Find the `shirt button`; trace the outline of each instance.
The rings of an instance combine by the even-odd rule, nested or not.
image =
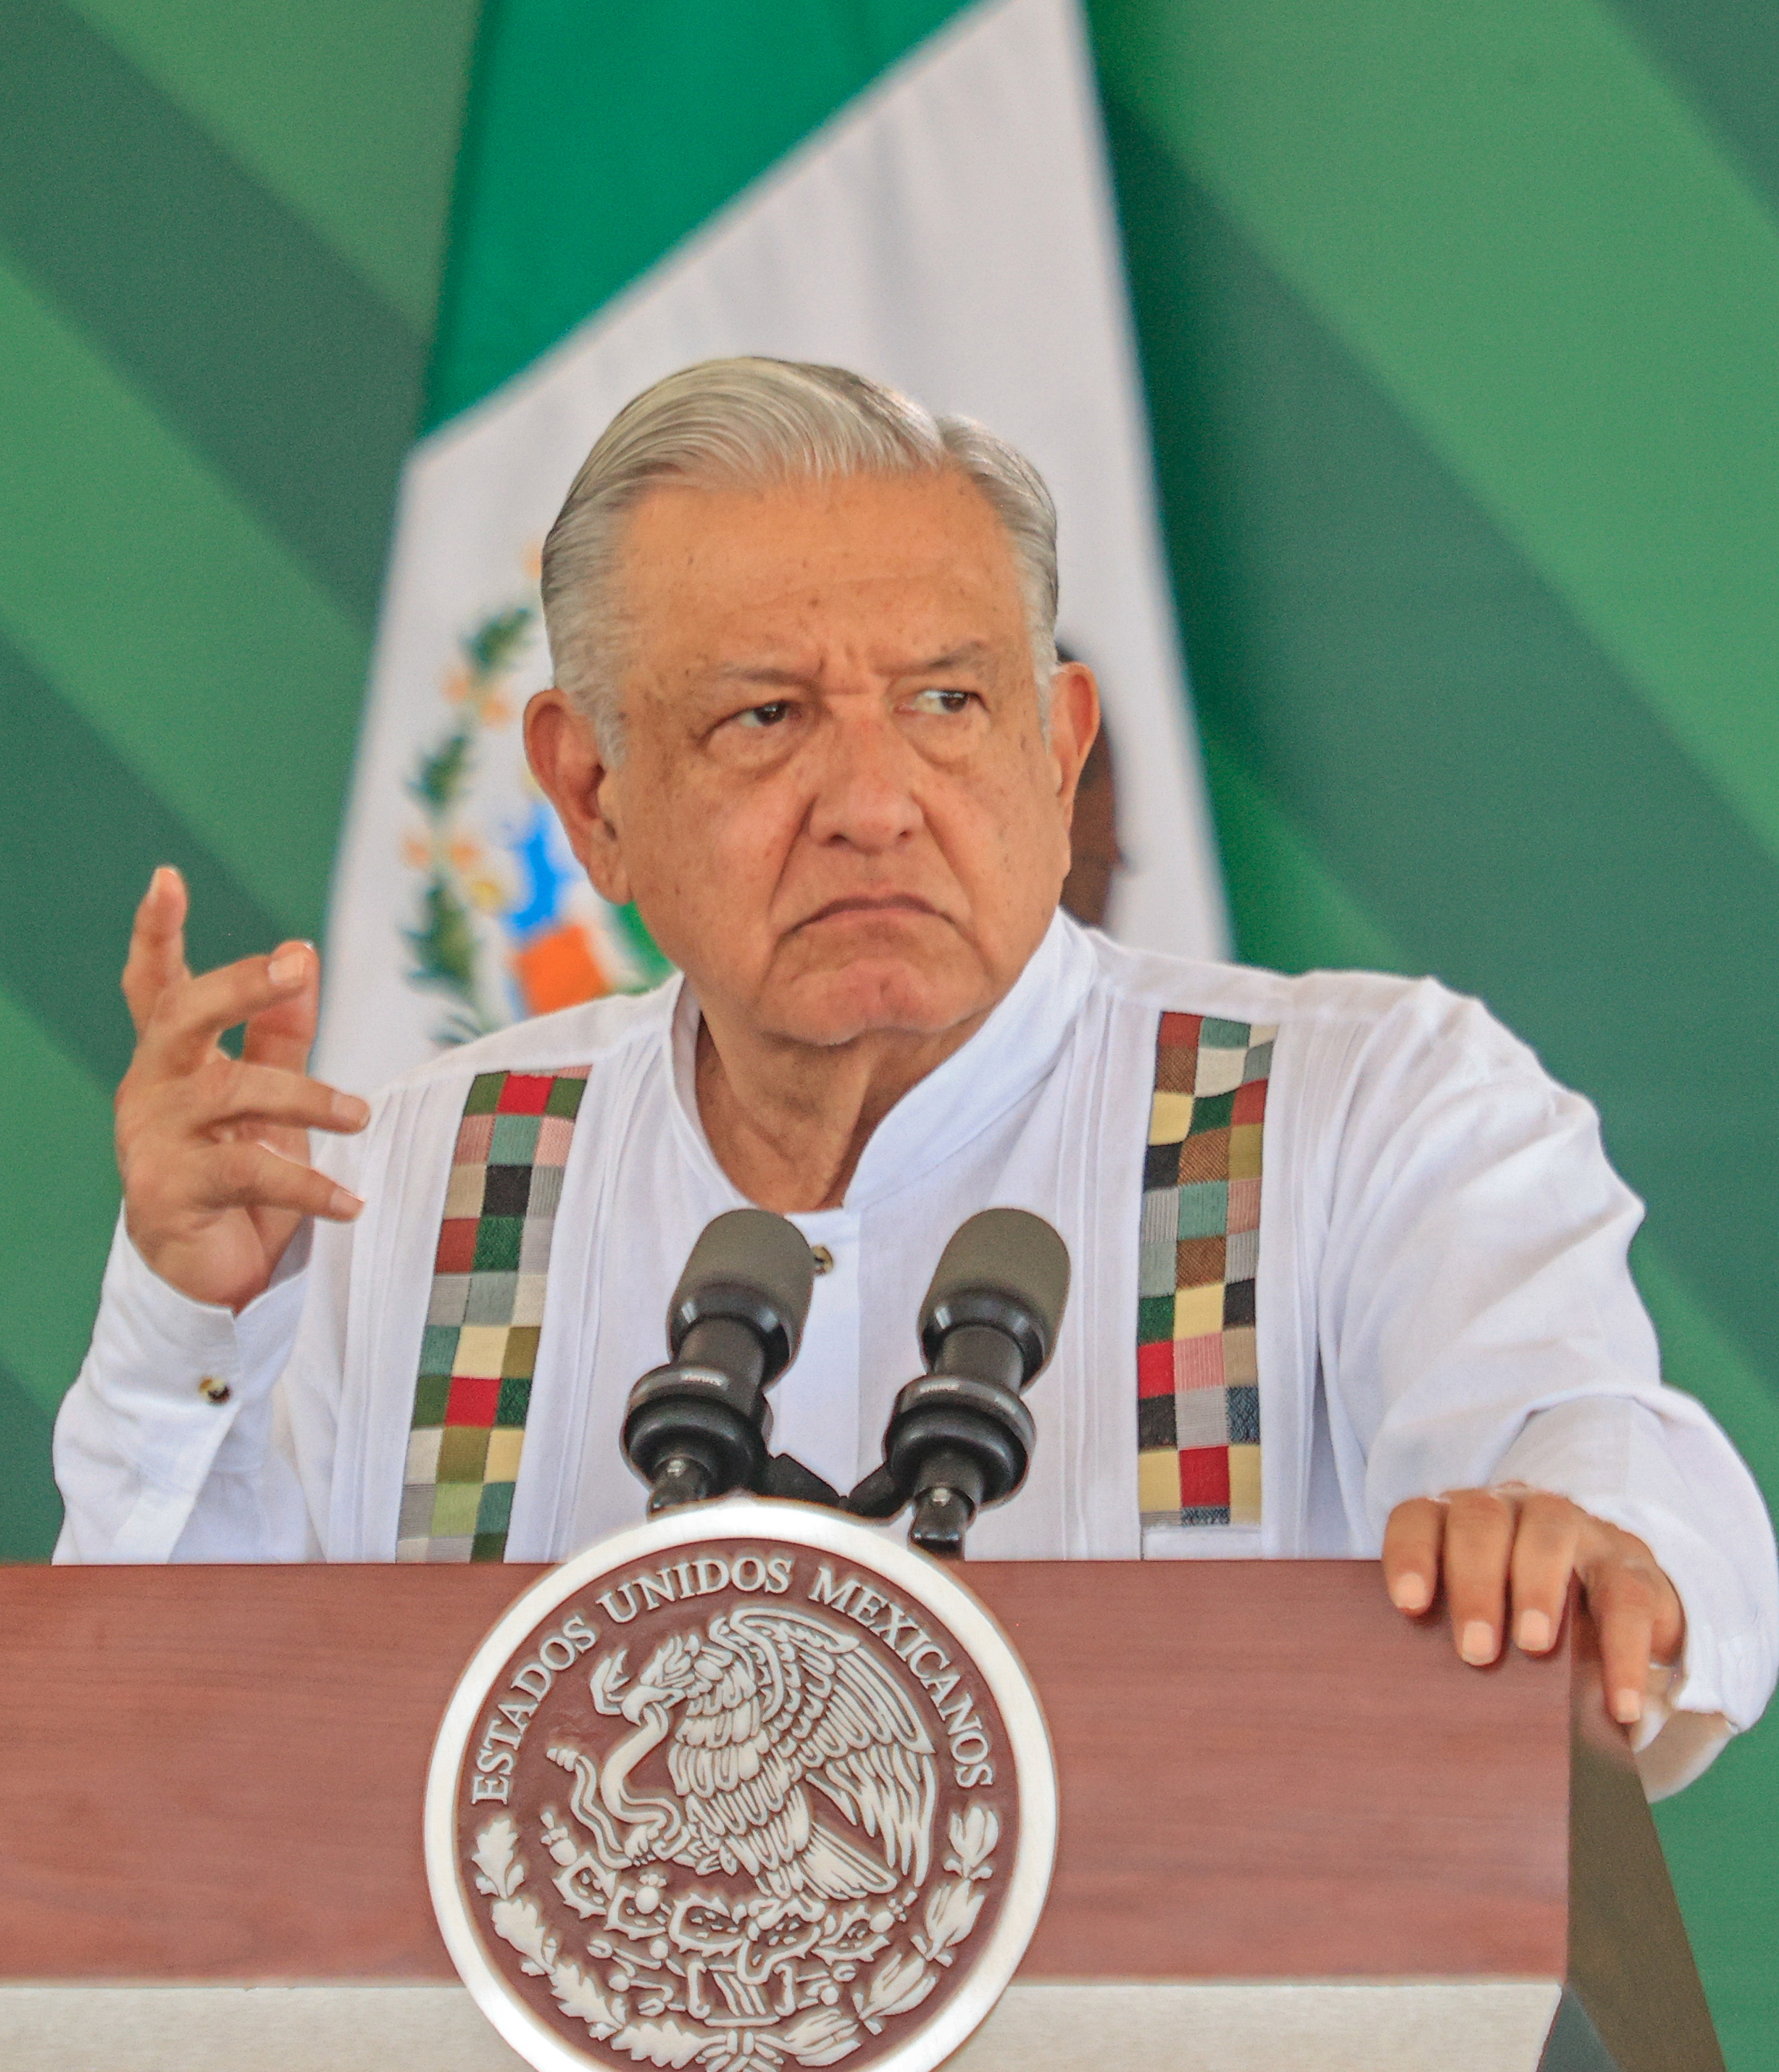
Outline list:
[[[832,1253],[826,1246],[817,1244],[811,1246],[811,1249],[816,1274],[825,1275],[832,1270],[835,1263]]]
[[[216,1377],[206,1375],[201,1378],[198,1384],[199,1392],[210,1403],[216,1405],[223,1405],[232,1399],[232,1389],[227,1383]]]

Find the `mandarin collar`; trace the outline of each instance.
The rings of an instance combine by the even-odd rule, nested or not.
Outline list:
[[[1041,943],[1009,993],[969,1041],[910,1089],[882,1120],[865,1146],[842,1207],[850,1213],[867,1210],[957,1153],[1033,1090],[1050,1073],[1092,980],[1095,959],[1082,930],[1059,909]],[[707,1179],[741,1206],[746,1199],[722,1170],[709,1143],[698,1110],[696,1090],[696,1039],[701,1018],[696,998],[682,974],[664,1038],[668,1049],[675,1124],[684,1149]]]

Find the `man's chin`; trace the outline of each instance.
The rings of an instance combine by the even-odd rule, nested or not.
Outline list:
[[[991,1001],[989,981],[980,970],[935,969],[903,958],[857,960],[838,969],[801,972],[789,979],[763,1018],[792,1040],[823,1047],[839,1046],[876,1034],[935,1038],[984,1012]]]

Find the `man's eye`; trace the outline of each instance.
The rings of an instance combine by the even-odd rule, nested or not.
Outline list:
[[[779,726],[788,715],[791,708],[788,701],[778,701],[750,708],[736,716],[738,725],[750,728],[766,728]]]
[[[951,715],[959,714],[966,710],[976,695],[969,691],[948,688],[931,687],[915,694],[914,704],[924,710]]]

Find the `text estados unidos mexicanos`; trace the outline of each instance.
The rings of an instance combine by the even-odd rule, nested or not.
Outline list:
[[[807,1599],[850,1618],[898,1655],[926,1693],[950,1750],[956,1785],[965,1789],[992,1785],[995,1774],[990,1736],[948,1655],[913,1614],[856,1574],[837,1581],[831,1565],[820,1563],[806,1593]],[[538,1642],[532,1655],[508,1679],[508,1693],[487,1719],[475,1760],[470,1792],[471,1803],[507,1802],[516,1755],[539,1705],[561,1675],[598,1644],[598,1630],[577,1610]],[[731,1589],[746,1594],[785,1595],[798,1579],[795,1563],[787,1555],[726,1556],[705,1552],[633,1575],[598,1596],[597,1601],[615,1625],[626,1625],[642,1613]]]

